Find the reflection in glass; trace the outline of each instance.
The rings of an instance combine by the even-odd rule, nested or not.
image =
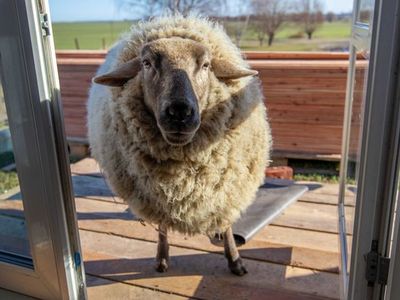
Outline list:
[[[357,18],[357,22],[360,23],[370,24],[374,8],[374,0],[361,0],[359,4],[359,6]]]
[[[15,254],[31,257],[24,215],[23,205],[19,188],[19,183],[15,163],[10,131],[5,100],[5,93],[3,89],[2,81],[0,76],[0,252],[5,251]]]
[[[344,207],[346,218],[346,233],[349,238],[353,236],[353,229],[354,221],[357,189],[357,185],[359,174],[359,163],[361,147],[361,142],[362,126],[363,122],[362,118],[365,102],[365,96],[367,80],[368,62],[367,58],[369,53],[365,53],[364,57],[360,56],[357,59],[355,66],[355,77],[350,126],[348,161],[347,169],[346,192],[344,193],[345,203]],[[348,243],[349,255],[351,251],[351,242]],[[350,267],[350,260],[348,260],[348,272]]]

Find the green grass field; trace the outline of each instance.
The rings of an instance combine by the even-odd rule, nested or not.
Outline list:
[[[15,171],[6,172],[4,171],[0,171],[0,194],[6,193],[7,192],[11,189],[19,185],[17,174]]]
[[[310,51],[327,50],[330,48],[341,48],[347,46],[347,42],[350,36],[350,22],[338,22],[328,23],[326,22],[315,32],[312,40],[308,40],[305,35],[300,38],[292,38],[296,35],[301,35],[302,31],[297,24],[290,23],[285,25],[277,33],[273,43],[270,47],[266,44],[266,40],[264,41],[264,45],[260,47],[256,32],[250,28],[248,29],[241,42],[240,47],[244,50],[284,51]]]
[[[53,23],[53,29],[56,49],[76,49],[74,38],[77,38],[79,43],[80,49],[103,49],[103,39],[104,39],[106,48],[113,44],[120,36],[124,32],[128,31],[130,27],[133,23],[128,21],[120,22],[87,22],[65,23]]]
[[[347,41],[350,35],[350,22],[339,22],[325,23],[316,31],[312,41],[304,37],[300,38],[290,38],[301,31],[298,25],[289,23],[283,26],[281,30],[276,35],[275,41],[271,47],[266,46],[266,40],[264,45],[260,48],[256,33],[250,26],[244,34],[240,43],[240,47],[244,50],[292,51],[311,51],[335,49],[347,46]],[[129,29],[133,22],[129,21],[123,21],[119,22],[88,22],[66,23],[54,23],[53,27],[56,49],[76,49],[75,40],[77,38],[80,49],[100,49],[107,48],[111,45],[125,32]]]

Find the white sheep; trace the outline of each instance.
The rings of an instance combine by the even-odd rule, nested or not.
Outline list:
[[[240,52],[220,26],[203,18],[195,17],[170,16],[157,18],[133,26],[129,36],[120,41],[109,53],[91,88],[88,104],[88,135],[92,154],[102,168],[113,191],[127,202],[135,215],[149,222],[158,224],[160,229],[157,259],[157,270],[162,272],[168,269],[168,245],[166,233],[168,229],[191,235],[224,233],[225,252],[231,271],[240,276],[247,272],[239,256],[230,227],[254,199],[257,189],[264,179],[264,171],[268,161],[271,141],[259,79],[252,77],[258,73],[249,69]]]

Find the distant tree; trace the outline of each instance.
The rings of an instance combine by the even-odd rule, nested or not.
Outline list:
[[[219,12],[224,4],[226,0],[116,0],[120,5],[120,6],[129,8],[141,13],[144,17],[149,17],[160,14],[167,10],[176,13],[180,13],[183,15],[187,15],[193,11],[203,14],[207,15],[211,15]]]
[[[336,16],[334,12],[328,12],[325,16],[326,21],[330,23],[331,23],[336,20]]]
[[[299,22],[303,27],[304,31],[307,35],[308,39],[312,39],[313,33],[322,25],[324,20],[324,16],[322,11],[324,6],[320,0],[298,0],[298,10],[299,12],[297,18]]]
[[[262,22],[258,21],[253,21],[255,22],[252,22],[251,26],[255,31],[257,35],[257,38],[259,42],[259,46],[261,47],[263,46],[266,35],[266,33],[263,26]]]
[[[256,17],[256,22],[253,27],[256,29],[261,46],[265,35],[269,36],[268,37],[268,46],[272,45],[274,38],[277,32],[281,27],[285,20],[288,8],[288,2],[285,0],[251,0],[251,6],[253,13]]]
[[[233,36],[235,43],[239,48],[240,46],[241,40],[248,27],[250,19],[250,15],[248,13],[246,16],[242,16],[234,18],[228,18],[230,17],[224,18],[222,19],[222,23],[229,36]]]

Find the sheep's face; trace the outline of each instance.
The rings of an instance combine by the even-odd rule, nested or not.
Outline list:
[[[201,115],[201,104],[205,102],[209,95],[211,58],[208,50],[201,44],[190,40],[179,38],[165,38],[148,43],[143,47],[141,52],[142,72],[142,83],[145,103],[150,108],[153,113],[163,137],[167,142],[173,145],[183,145],[189,143],[194,136],[200,125]]]
[[[145,104],[153,114],[162,135],[166,142],[177,147],[190,143],[195,135],[201,123],[201,113],[209,96],[210,86],[210,80],[217,78],[221,80],[230,80],[257,74],[257,72],[238,66],[234,66],[229,61],[212,59],[210,52],[206,47],[196,41],[175,37],[155,40],[144,45],[141,50],[139,56],[123,64],[113,71],[95,78],[96,83],[114,86],[122,86],[136,75],[141,76],[141,80]]]

